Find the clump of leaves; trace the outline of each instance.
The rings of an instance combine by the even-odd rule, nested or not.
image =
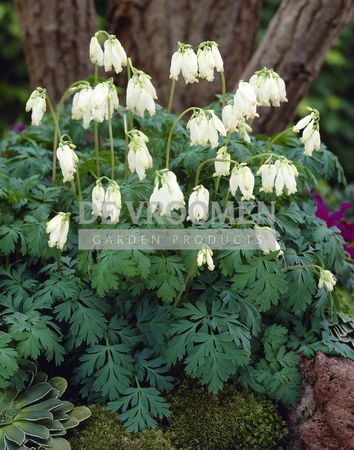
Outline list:
[[[65,379],[60,377],[55,377],[49,380],[44,372],[37,372],[36,366],[32,364],[31,369],[25,371],[28,377],[25,388],[18,392],[14,389],[9,388],[0,390],[0,448],[4,450],[29,450],[34,445],[43,448],[50,448],[58,450],[70,450],[70,443],[61,436],[66,435],[68,429],[75,427],[82,421],[88,418],[91,414],[90,409],[84,406],[75,407],[71,402],[61,400],[60,398],[67,388],[67,383]]]
[[[276,251],[266,254],[261,250],[216,250],[213,255],[214,272],[198,265],[197,250],[78,250],[78,234],[83,228],[107,231],[108,225],[102,222],[83,224],[80,220],[80,193],[85,201],[90,200],[95,182],[110,177],[119,182],[122,204],[117,228],[128,229],[190,228],[188,221],[180,221],[180,212],[172,211],[172,224],[157,214],[154,223],[147,205],[155,186],[155,171],[146,168],[146,178],[131,174],[123,162],[127,153],[125,111],[121,107],[109,123],[99,124],[100,140],[95,133],[96,152],[81,124],[71,122],[69,109],[58,108],[56,126],[47,115],[39,127],[30,127],[22,133],[12,133],[0,143],[0,263],[0,388],[23,387],[26,378],[20,366],[22,360],[43,358],[69,371],[82,396],[93,402],[106,403],[111,411],[118,413],[127,430],[133,432],[156,426],[171,416],[165,393],[173,388],[172,370],[179,363],[190,377],[199,381],[210,395],[220,393],[228,380],[282,402],[295,403],[301,382],[298,370],[299,352],[311,358],[318,350],[354,358],[354,351],[329,333],[329,323],[338,310],[339,294],[317,283],[319,267],[333,272],[344,287],[354,272],[354,265],[345,259],[343,240],[336,227],[329,228],[315,215],[316,203],[310,192],[319,177],[345,179],[336,157],[323,145],[310,157],[305,155],[301,142],[282,133],[274,139],[262,138],[245,141],[233,132],[219,137],[219,147],[226,145],[233,165],[247,163],[248,173],[257,174],[262,161],[286,159],[296,166],[296,187],[280,195],[262,190],[260,176],[255,176],[255,203],[241,204],[242,194],[237,191],[234,202],[228,202],[230,180],[223,176],[215,182],[213,162],[218,150],[211,145],[191,145],[187,124],[157,105],[154,116],[132,115],[128,125],[143,131],[155,169],[164,168],[169,156],[164,159],[166,144],[171,158],[170,168],[176,176],[184,194],[188,196],[199,181],[209,189],[210,198],[217,199],[220,212],[215,224],[209,220],[191,227],[204,230],[227,229],[246,231],[256,225],[274,228],[282,255]],[[76,179],[71,189],[64,183],[62,175],[52,170],[54,130],[75,143]],[[45,224],[59,212],[71,213],[70,226],[64,249],[49,248]],[[272,214],[263,214],[255,209],[266,202],[273,207]],[[220,115],[222,101],[217,101],[207,108]]]
[[[287,432],[283,421],[275,405],[269,400],[264,397],[245,392],[240,392],[229,386],[217,395],[212,394],[202,387],[187,379],[182,382],[180,386],[169,395],[171,405],[172,417],[168,425],[168,429],[176,446],[191,450],[228,450],[245,449],[249,450],[278,449],[280,441]]]

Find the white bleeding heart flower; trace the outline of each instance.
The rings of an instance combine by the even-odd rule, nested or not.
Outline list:
[[[209,192],[203,185],[199,185],[194,188],[192,193],[189,199],[188,208],[188,214],[187,219],[194,223],[197,223],[203,220],[206,220],[208,216],[209,204],[209,196],[210,198]]]
[[[74,173],[76,173],[76,167],[78,162],[78,158],[74,150],[76,147],[75,145],[68,143],[60,143],[56,152],[57,158],[59,162],[63,177],[63,182],[72,181],[74,177]]]
[[[178,184],[176,176],[172,171],[163,171],[157,173],[155,180],[155,186],[153,192],[150,197],[149,208],[153,214],[158,208],[161,216],[170,215],[171,212],[175,210],[179,210],[185,203],[183,194]]]
[[[47,222],[46,227],[46,233],[50,235],[49,238],[48,245],[51,249],[55,246],[60,250],[62,250],[64,245],[66,242],[69,229],[69,218],[71,213],[66,213],[60,212],[53,218]]]

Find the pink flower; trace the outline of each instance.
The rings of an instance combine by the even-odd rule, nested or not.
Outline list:
[[[341,205],[340,209],[336,211],[332,214],[329,213],[329,208],[325,206],[323,200],[321,196],[317,194],[313,194],[313,196],[316,200],[317,204],[316,216],[326,222],[328,227],[336,226],[340,230],[341,234],[347,245],[344,246],[345,251],[349,254],[351,259],[354,259],[354,223],[350,223],[345,219],[343,217],[344,211],[351,208],[351,204],[346,202]]]

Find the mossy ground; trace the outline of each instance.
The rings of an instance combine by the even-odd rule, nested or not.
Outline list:
[[[184,379],[167,395],[167,399],[171,405],[171,417],[168,422],[160,424],[159,428],[131,434],[124,429],[116,414],[111,414],[104,406],[94,405],[90,406],[93,415],[77,428],[72,430],[68,437],[73,450],[237,450],[241,449],[250,450],[270,450],[279,448],[279,443],[286,432],[283,420],[276,407],[269,399],[246,392],[241,392],[230,386],[226,386],[224,390],[217,395],[213,395],[193,380]]]

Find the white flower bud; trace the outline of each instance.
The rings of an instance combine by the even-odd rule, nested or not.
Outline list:
[[[262,186],[259,190],[267,193],[272,193],[275,183],[275,178],[277,173],[277,169],[275,165],[271,164],[264,164],[257,170],[257,175],[261,175],[262,177]]]
[[[269,107],[271,100],[273,106],[279,107],[281,102],[287,102],[285,84],[278,74],[272,70],[265,68],[260,71],[256,72],[251,78],[249,82],[252,86],[256,94],[257,100],[260,106],[264,106]]]
[[[191,83],[198,82],[198,62],[197,57],[193,50],[191,48],[187,48],[184,52],[183,55],[181,67],[182,74],[185,80],[186,84]]]
[[[149,207],[153,214],[159,208],[161,216],[168,215],[174,210],[179,210],[181,206],[185,204],[182,192],[177,182],[177,179],[174,173],[170,171],[157,175],[155,179],[155,187],[153,192],[150,198]]]
[[[275,185],[276,195],[279,196],[283,194],[284,185],[287,189],[287,195],[293,194],[297,192],[296,181],[295,177],[299,175],[296,168],[290,161],[283,161],[277,160],[274,165],[276,168],[277,172],[274,187]]]
[[[121,198],[120,187],[115,181],[111,180],[109,185],[105,193],[104,199],[104,203],[102,206],[102,216],[107,219],[109,216],[112,223],[118,223],[119,221],[120,212],[122,207]]]
[[[117,74],[122,71],[122,66],[127,66],[127,57],[125,52],[120,42],[115,37],[111,37],[105,41],[104,46],[104,66],[106,72],[112,70],[112,66]]]
[[[142,180],[146,178],[145,170],[152,167],[153,162],[151,156],[147,147],[145,143],[149,141],[145,134],[141,132],[136,130],[132,130],[130,134],[130,142],[128,145],[129,150],[128,155],[128,166],[131,172],[132,173],[136,172],[140,180]]]
[[[46,110],[46,103],[45,99],[41,97],[37,97],[34,102],[32,109],[32,113],[31,117],[32,121],[32,125],[37,126],[39,126],[43,117],[44,113]]]
[[[69,217],[70,213],[59,212],[57,215],[46,224],[46,233],[50,234],[48,244],[49,247],[52,248],[55,246],[62,251],[64,245],[66,242],[69,229]]]
[[[272,252],[278,251],[277,258],[284,254],[284,253],[275,237],[276,231],[269,227],[261,227],[255,224],[255,228],[257,231],[258,236],[260,236],[260,248],[266,255]]]
[[[181,52],[175,52],[172,57],[171,62],[170,70],[170,74],[169,78],[171,78],[177,81],[180,73],[182,64],[183,56]]]
[[[206,245],[204,245],[202,249],[198,252],[197,257],[197,263],[198,267],[203,266],[201,265],[207,264],[210,271],[213,271],[215,268],[215,266],[212,259],[213,253],[211,249]]]
[[[333,291],[333,289],[336,284],[336,280],[333,274],[328,270],[320,269],[320,277],[318,285],[319,288],[322,288],[324,284],[328,290],[329,291]]]
[[[232,171],[231,176],[229,182],[229,189],[234,197],[238,188],[239,188],[242,194],[241,201],[253,199],[255,198],[253,194],[254,183],[255,179],[250,168],[246,166],[236,166]]]
[[[60,143],[58,148],[56,152],[58,160],[60,164],[60,167],[62,171],[63,178],[63,182],[72,181],[74,177],[74,173],[76,173],[76,166],[78,162],[78,158],[71,145],[65,144]]]
[[[211,49],[214,59],[214,64],[217,71],[218,72],[222,72],[224,71],[224,67],[222,58],[217,45],[215,44],[214,43],[211,47]]]
[[[187,219],[194,223],[199,222],[204,219],[207,219],[209,207],[209,192],[203,185],[199,185],[194,188],[192,193],[189,199],[188,210],[189,215],[188,215]]]
[[[215,66],[213,54],[210,48],[205,47],[203,50],[199,50],[197,55],[199,70],[199,77],[203,79],[205,78],[210,82],[214,80],[214,68]]]
[[[251,85],[246,82],[240,81],[239,86],[234,97],[234,112],[241,121],[244,118],[248,119],[252,119],[259,116],[256,111],[257,107],[257,100],[256,95]]]
[[[293,126],[293,130],[294,132],[298,132],[302,129],[306,127],[312,120],[314,116],[314,113],[312,113],[299,120],[295,126]]]
[[[154,99],[158,98],[156,97],[156,91],[151,82],[149,77],[145,73],[140,72],[132,76],[128,83],[127,92],[126,104],[128,110],[133,111],[135,110],[138,116],[143,117],[146,110],[149,112],[150,116],[155,115],[156,109]]]
[[[46,110],[46,96],[45,91],[40,88],[34,90],[31,95],[26,104],[26,112],[29,112],[32,108],[32,113],[31,117],[32,121],[32,125],[37,126],[41,125],[41,121]]]
[[[94,36],[91,38],[89,52],[91,61],[93,64],[97,64],[99,66],[103,66],[104,64],[104,56],[103,51],[96,37]]]
[[[98,216],[102,216],[102,213],[103,203],[105,199],[105,192],[100,182],[97,182],[95,186],[92,191],[92,200],[93,208],[92,215]]]
[[[222,120],[225,127],[226,131],[234,131],[238,132],[238,128],[237,128],[239,120],[238,114],[236,113],[232,104],[228,104],[223,108],[222,113]]]
[[[311,108],[307,108],[312,112],[300,120],[293,128],[293,132],[298,132],[303,128],[302,136],[301,140],[305,147],[304,154],[311,157],[314,150],[319,151],[321,143],[319,129],[319,112]]]
[[[231,155],[227,152],[227,148],[228,147],[224,146],[218,150],[216,158],[220,160],[227,160],[225,161],[219,161],[221,162],[216,161],[214,162],[215,168],[215,172],[212,177],[228,176],[230,173],[230,165]]]

